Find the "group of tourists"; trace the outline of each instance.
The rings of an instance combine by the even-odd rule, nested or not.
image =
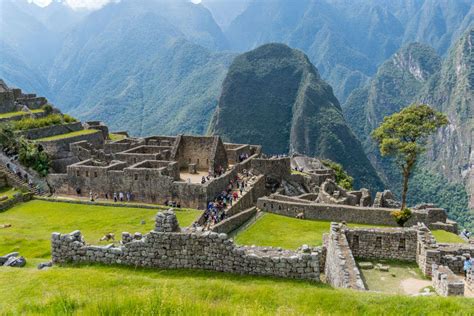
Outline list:
[[[205,230],[209,229],[209,228],[225,219],[226,215],[225,211],[230,207],[239,199],[239,197],[243,195],[243,192],[247,184],[244,179],[240,179],[237,175],[234,179],[230,180],[225,190],[220,193],[214,200],[208,203],[206,210],[204,213],[205,225]]]
[[[181,208],[181,206],[180,202],[175,201],[171,201],[167,199],[166,199],[164,203],[165,206],[176,208]]]
[[[105,200],[113,199],[114,202],[128,202],[132,201],[133,197],[133,194],[129,192],[113,192],[112,196],[111,197],[107,191],[104,195]],[[91,190],[90,192],[89,190],[89,199],[92,203],[93,202],[99,199],[99,194],[95,193]],[[81,193],[81,191],[79,187],[77,190],[76,188],[76,192],[79,196]]]

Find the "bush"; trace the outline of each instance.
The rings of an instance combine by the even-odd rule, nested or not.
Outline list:
[[[338,163],[334,162],[330,160],[322,160],[323,165],[334,170],[335,172],[336,183],[343,188],[347,190],[352,190],[353,186],[353,178],[344,170],[342,165]]]
[[[406,208],[402,210],[396,210],[391,212],[391,214],[395,219],[395,220],[399,226],[403,227],[406,222],[411,218],[412,214],[411,210],[407,208]]]
[[[32,169],[39,173],[42,176],[47,176],[49,172],[50,166],[50,159],[47,153],[43,149],[40,145],[21,137],[18,142],[18,146],[19,162],[24,166]]]
[[[47,104],[43,106],[42,109],[47,115],[49,115],[53,113],[54,109],[52,105],[48,104]]]

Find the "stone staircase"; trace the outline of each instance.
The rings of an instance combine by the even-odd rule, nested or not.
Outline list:
[[[44,196],[45,195],[38,190],[38,189],[30,187],[26,181],[15,174],[10,170],[2,164],[0,164],[0,174],[1,174],[7,177],[9,182],[12,186],[17,188],[21,188],[30,192],[36,195]]]

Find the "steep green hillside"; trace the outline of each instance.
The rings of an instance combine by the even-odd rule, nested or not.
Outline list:
[[[369,84],[365,87],[354,91],[350,96],[344,106],[344,113],[351,127],[360,138],[369,157],[388,184],[397,192],[400,187],[400,174],[390,160],[381,158],[375,145],[370,136],[370,132],[382,121],[384,116],[389,115],[414,102],[424,102],[447,114],[450,124],[439,132],[431,141],[428,153],[419,163],[419,174],[413,177],[409,200],[412,204],[431,201],[447,209],[450,216],[466,227],[474,225],[474,216],[468,212],[468,200],[473,206],[472,159],[472,135],[473,131],[472,110],[473,65],[474,65],[472,46],[474,29],[470,28],[459,40],[450,51],[447,57],[442,63],[432,48],[418,44],[411,44],[404,48],[383,64]]]
[[[379,190],[383,185],[366,157],[359,142],[346,124],[338,101],[335,97],[330,86],[320,78],[318,71],[309,61],[306,55],[299,51],[282,44],[267,44],[235,58],[224,81],[218,107],[210,127],[210,132],[221,135],[226,139],[233,142],[262,144],[264,152],[272,154],[298,153],[327,158],[341,163],[356,180],[355,187],[364,186]]]

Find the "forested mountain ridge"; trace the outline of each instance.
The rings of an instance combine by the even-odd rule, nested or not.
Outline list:
[[[473,204],[472,145],[473,126],[472,117],[472,91],[474,76],[473,70],[474,64],[472,48],[474,30],[471,26],[453,46],[447,56],[442,62],[434,50],[424,45],[414,43],[407,46],[395,54],[378,69],[377,73],[368,85],[352,92],[344,106],[344,113],[351,127],[362,141],[366,153],[386,183],[396,190],[401,182],[400,174],[390,160],[381,157],[375,144],[370,136],[371,131],[382,121],[383,117],[394,113],[414,102],[426,103],[447,115],[450,122],[448,126],[442,129],[430,141],[429,150],[419,163],[418,171],[412,179],[413,186],[409,194],[411,203],[418,203],[431,200],[448,209],[452,217],[464,225],[473,225],[474,217],[468,213],[468,200],[472,211]]]
[[[271,154],[298,153],[330,159],[342,164],[356,180],[356,187],[364,186],[376,190],[384,187],[365,155],[359,142],[345,122],[339,103],[330,86],[322,80],[317,70],[310,62],[306,55],[299,51],[282,44],[266,44],[256,49],[238,56],[234,60],[224,81],[218,107],[210,127],[211,133],[220,135],[228,141],[240,143],[257,143],[262,145],[264,152]]]

